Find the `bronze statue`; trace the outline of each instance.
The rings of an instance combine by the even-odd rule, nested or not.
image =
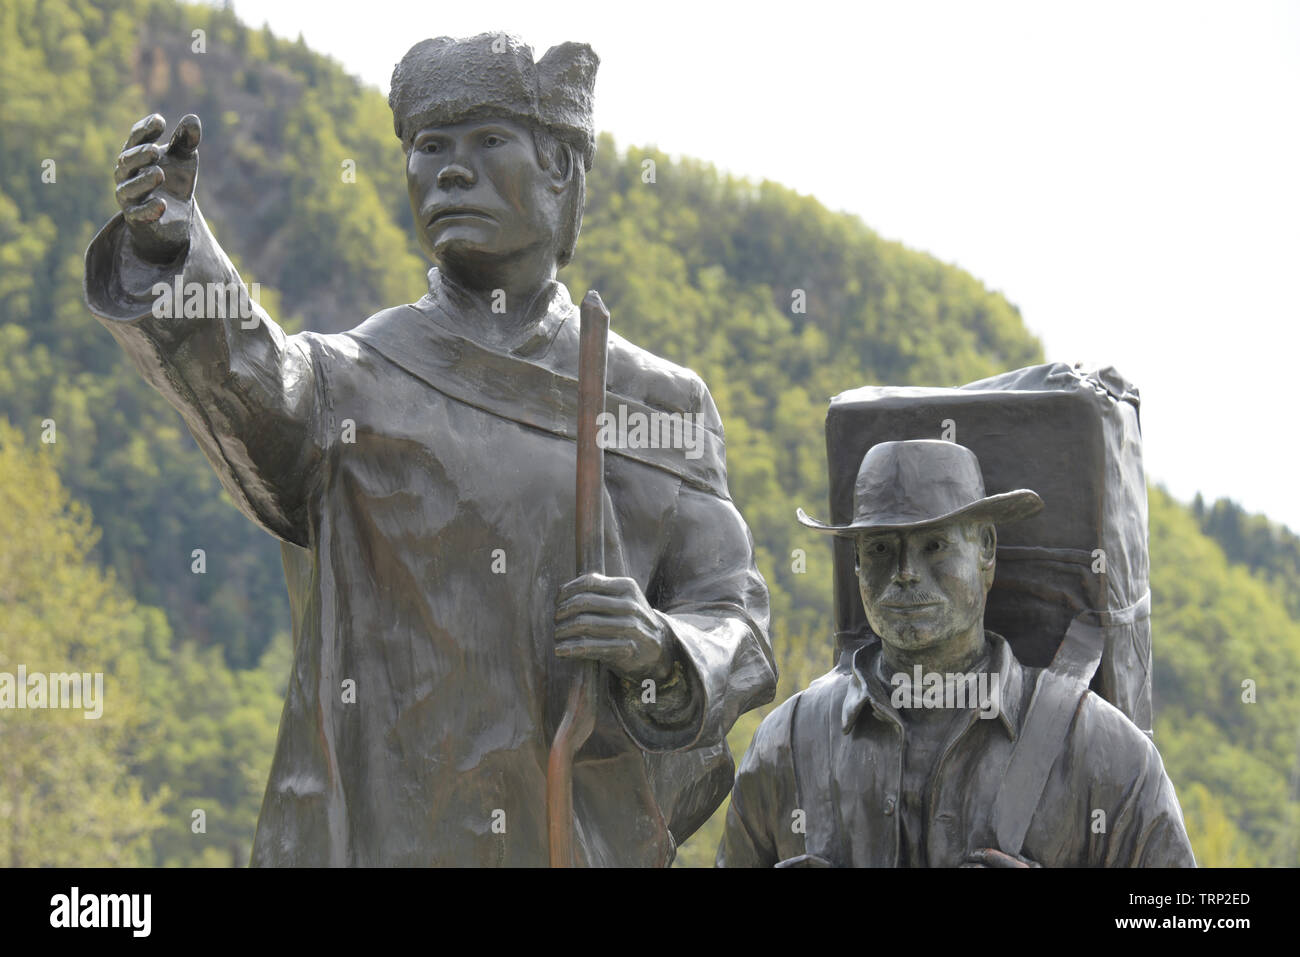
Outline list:
[[[922,439],[875,444],[861,461],[853,491],[853,519],[835,526],[797,514],[803,525],[855,541],[860,594],[874,640],[859,646],[846,662],[779,706],[761,724],[739,771],[717,860],[718,866],[1046,866],[1195,866],[1179,806],[1155,746],[1122,712],[1088,689],[1086,680],[1020,665],[1003,637],[984,628],[985,603],[996,565],[996,523],[1023,519],[1043,508],[1037,493],[1023,489],[988,496],[975,453],[952,442]],[[1008,795],[1007,781],[1032,797],[1026,806]],[[1054,746],[1050,730],[1055,719],[1061,734]]]
[[[118,213],[93,240],[86,257],[86,301],[153,385],[176,407],[242,512],[281,540],[293,614],[294,665],[252,856],[258,865],[542,865],[547,863],[546,784],[548,749],[584,661],[601,666],[600,712],[572,770],[576,861],[587,865],[662,865],[725,798],[734,771],[724,738],[739,714],[772,699],[776,674],[767,635],[768,599],[748,528],[728,497],[722,424],[699,376],[610,335],[606,411],[674,422],[684,442],[606,445],[603,474],[603,573],[574,577],[578,314],[555,274],[573,255],[594,148],[591,103],[598,58],[586,44],[562,43],[535,63],[530,47],[504,34],[419,42],[395,67],[390,98],[420,244],[435,265],[421,301],[380,311],[345,335],[286,334],[242,292],[239,276],[208,230],[194,198],[201,124],[187,115],[162,147],[163,117],[154,114],[135,125],[117,162]]]

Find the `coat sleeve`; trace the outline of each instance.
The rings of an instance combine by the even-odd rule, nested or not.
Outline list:
[[[768,635],[769,603],[767,587],[756,565],[752,534],[730,499],[682,483],[657,573],[648,597],[671,633],[677,655],[673,674],[648,703],[641,687],[627,682],[614,697],[625,729],[644,750],[657,753],[720,746],[740,714],[771,701],[775,693],[777,673]],[[699,381],[704,421],[720,432],[721,423],[711,397]]]
[[[1046,866],[1120,867],[1195,867],[1196,863],[1175,792],[1156,747],[1124,714],[1091,691],[1087,693],[1077,711],[1066,747],[1054,765],[1030,830],[1024,854]],[[1048,808],[1058,809],[1058,813],[1042,814]]]
[[[1116,805],[1110,838],[1103,843],[1100,864],[1107,867],[1196,867],[1196,862],[1186,831],[1181,807],[1156,747],[1147,736],[1137,731],[1131,746],[1136,753],[1134,763],[1137,768],[1132,788]]]
[[[791,730],[794,712],[799,700],[798,694],[775,709],[760,725],[743,759],[733,787],[722,838],[715,859],[716,867],[771,867],[796,860],[805,850],[794,816],[799,802],[792,755]]]
[[[84,294],[89,309],[113,334],[142,375],[179,411],[196,440],[241,511],[284,542],[307,545],[306,501],[321,455],[318,377],[307,339],[287,336],[248,294],[236,270],[209,231],[196,204],[187,251],[174,262],[158,267],[133,255],[124,219],[118,213],[98,234],[87,249]]]

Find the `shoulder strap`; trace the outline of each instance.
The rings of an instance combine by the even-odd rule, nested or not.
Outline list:
[[[1101,627],[1086,622],[1080,617],[1072,621],[1050,667],[1040,674],[1030,704],[994,803],[994,827],[999,850],[1014,856],[1019,855],[1031,821],[1074,715],[1100,662],[1104,646],[1104,633]]]

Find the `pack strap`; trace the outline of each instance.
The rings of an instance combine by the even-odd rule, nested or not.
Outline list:
[[[1074,715],[1100,662],[1104,648],[1104,629],[1079,617],[1072,621],[1050,666],[1039,675],[1032,699],[994,803],[994,827],[998,849],[1012,856],[1019,856],[1031,821]]]

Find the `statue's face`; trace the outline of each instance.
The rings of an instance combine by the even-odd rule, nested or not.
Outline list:
[[[494,267],[526,251],[553,247],[561,225],[564,180],[539,162],[530,127],[512,120],[492,118],[424,128],[414,137],[407,162],[408,193],[421,244],[427,255],[465,280],[472,280],[475,264],[491,263]]]
[[[938,647],[963,634],[982,621],[986,594],[991,583],[996,541],[991,526],[953,522],[911,531],[859,536],[857,543],[859,586],[870,628],[886,643],[912,652]]]

